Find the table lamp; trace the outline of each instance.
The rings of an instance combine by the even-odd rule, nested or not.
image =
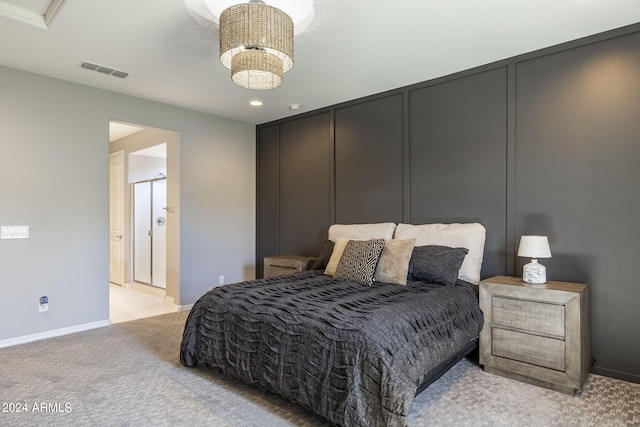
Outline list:
[[[531,262],[523,266],[523,281],[528,283],[537,284],[542,284],[546,283],[546,268],[537,261],[538,258],[550,258],[551,254],[547,236],[528,235],[521,236],[518,252],[518,256],[531,258]]]

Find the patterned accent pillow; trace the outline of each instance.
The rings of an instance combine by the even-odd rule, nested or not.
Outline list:
[[[461,266],[468,252],[467,248],[455,248],[444,246],[432,245],[414,247],[409,266],[409,274],[413,280],[446,285],[454,285],[458,277]]]
[[[335,272],[333,279],[343,281],[349,281],[370,286],[373,282],[377,264],[385,244],[384,239],[360,240],[349,240],[346,245]]]

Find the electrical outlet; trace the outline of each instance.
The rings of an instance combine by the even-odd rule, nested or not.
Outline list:
[[[48,297],[46,296],[42,296],[39,300],[39,312],[47,312],[49,308],[48,305]]]
[[[225,277],[224,275],[220,275],[219,278],[219,284],[221,285],[225,284]]]

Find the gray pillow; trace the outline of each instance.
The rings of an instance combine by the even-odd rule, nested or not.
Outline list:
[[[426,246],[418,246],[414,247],[409,266],[409,270],[408,274],[412,280],[447,285],[452,285],[456,282],[460,268],[468,251],[466,248],[453,248],[445,246],[431,245]]]
[[[312,268],[314,270],[319,269],[324,270],[326,267],[329,261],[335,245],[333,241],[327,240],[324,244],[322,249]]]
[[[377,264],[384,247],[384,239],[375,239],[371,240],[348,240],[336,269],[333,279],[341,281],[348,281],[362,284],[370,286],[373,282]]]

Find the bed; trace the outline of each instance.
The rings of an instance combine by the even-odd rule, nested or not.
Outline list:
[[[441,224],[415,225],[385,223],[381,224],[335,225],[329,229],[329,237],[314,269],[290,275],[248,281],[217,287],[203,295],[194,305],[186,322],[180,353],[181,363],[186,366],[204,365],[219,369],[222,373],[281,395],[342,426],[405,426],[414,396],[474,348],[484,321],[473,285],[479,280],[478,256],[481,264],[485,229],[479,224]]]

